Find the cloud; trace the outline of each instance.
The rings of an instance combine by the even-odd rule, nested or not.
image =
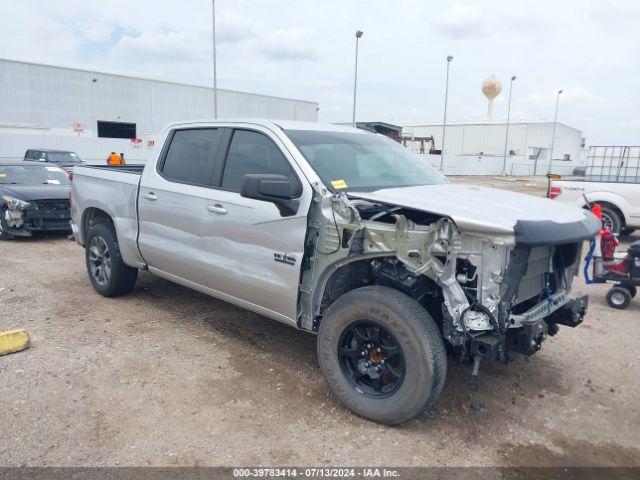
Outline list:
[[[319,56],[314,44],[315,31],[308,28],[290,27],[292,28],[278,30],[267,35],[260,43],[259,51],[268,58],[279,61],[308,60],[317,60]]]
[[[361,120],[399,118],[415,121],[442,119],[447,53],[456,57],[451,66],[448,112],[450,118],[483,119],[487,102],[480,92],[480,83],[493,71],[506,85],[495,106],[495,118],[506,118],[509,76],[515,74],[511,115],[527,119],[553,119],[557,89],[565,88],[560,100],[559,120],[581,129],[590,143],[631,143],[637,140],[640,97],[636,92],[640,68],[640,37],[633,29],[639,20],[640,3],[627,0],[564,0],[560,9],[558,0],[440,0],[401,0],[389,8],[386,0],[313,0],[302,2],[291,0],[237,0],[216,2],[219,86],[226,88],[319,101],[321,121],[348,121],[352,114],[354,29],[364,30],[360,53],[357,116]],[[0,57],[206,85],[211,84],[211,0],[184,0],[180,2],[159,2],[155,0],[110,0],[104,3],[79,0],[31,0],[27,2],[0,1],[0,16],[4,21],[0,34]]]
[[[166,31],[168,32],[148,32],[135,36],[124,35],[111,50],[112,57],[122,59],[135,59],[142,63],[149,62],[178,61],[182,62],[193,61],[201,61],[205,56],[207,50],[201,48],[200,43],[191,34],[184,32]]]
[[[456,4],[438,15],[433,20],[434,29],[439,32],[451,38],[456,39],[483,36],[486,34],[484,16],[480,8],[472,5],[460,4]]]
[[[605,100],[592,92],[586,87],[578,85],[563,89],[560,101],[563,102],[572,102],[586,104],[601,103],[605,103]],[[522,103],[535,105],[546,104],[551,104],[555,102],[558,90],[546,92],[534,92],[527,95],[521,100]]]
[[[250,20],[245,17],[233,13],[229,13],[221,17],[217,15],[216,22],[216,41],[219,43],[237,43],[248,39],[254,36],[252,29]]]
[[[118,30],[114,22],[93,18],[77,23],[76,28],[80,35],[87,41],[97,43],[108,42],[114,37]]]
[[[563,92],[561,95],[563,100],[568,101],[574,102],[597,103],[605,103],[605,100],[600,96],[592,92],[587,88],[583,86],[575,86],[563,90]]]

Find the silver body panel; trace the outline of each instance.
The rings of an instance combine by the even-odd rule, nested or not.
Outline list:
[[[560,205],[550,200],[509,191],[477,186],[445,184],[387,189],[369,193],[350,192],[352,196],[416,209],[449,216],[462,231],[492,234],[513,234],[516,222],[520,220],[533,221],[553,220],[558,223],[577,222],[585,217],[580,210],[570,206]]]
[[[323,292],[329,278],[339,267],[355,260],[389,256],[397,257],[413,274],[430,276],[443,290],[446,305],[455,321],[469,304],[456,278],[456,257],[477,263],[481,280],[478,293],[480,301],[492,311],[497,308],[502,280],[514,240],[514,227],[519,220],[552,220],[561,223],[577,222],[585,217],[579,208],[558,205],[551,201],[505,191],[446,184],[420,187],[392,188],[368,193],[350,192],[351,197],[438,214],[442,219],[430,225],[417,225],[399,214],[396,225],[362,220],[354,204],[343,195],[337,196],[330,192],[282,129],[342,131],[373,136],[361,130],[331,125],[242,120],[238,121],[196,122],[169,125],[161,136],[163,145],[174,129],[197,127],[236,127],[256,130],[270,137],[284,154],[303,186],[298,209],[293,216],[283,217],[272,203],[244,198],[238,193],[219,188],[195,186],[168,181],[156,172],[157,158],[145,166],[142,176],[112,170],[80,167],[76,169],[73,184],[72,218],[76,240],[83,245],[83,219],[88,209],[100,209],[112,218],[125,263],[137,267],[143,266],[163,277],[286,323],[310,329],[320,311]],[[351,254],[351,240],[345,247],[340,241],[345,231],[364,234],[366,249],[359,254]],[[305,274],[301,272],[306,242],[311,235],[317,236]],[[469,320],[478,331],[491,328],[487,319],[478,316]],[[531,289],[539,280],[539,273],[531,271]],[[438,256],[448,258],[442,265]]]

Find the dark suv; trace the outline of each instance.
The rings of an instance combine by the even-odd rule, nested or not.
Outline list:
[[[25,161],[36,161],[52,163],[67,170],[71,170],[71,167],[80,165],[84,163],[82,159],[74,152],[61,150],[45,149],[30,149],[26,151],[24,158]]]

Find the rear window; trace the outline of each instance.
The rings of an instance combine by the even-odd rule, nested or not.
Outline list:
[[[48,152],[47,155],[49,161],[55,163],[62,163],[66,164],[73,163],[79,163],[82,161],[76,153],[72,152]]]
[[[209,186],[216,157],[222,134],[222,129],[203,129],[177,130],[174,134],[163,163],[161,172],[165,178],[175,182]]]

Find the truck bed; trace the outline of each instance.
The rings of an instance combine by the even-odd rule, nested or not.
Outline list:
[[[144,169],[144,165],[84,165],[80,168],[100,169],[101,170],[116,171],[126,173],[132,173],[137,175],[141,175]]]
[[[74,168],[72,184],[72,217],[76,210],[85,212],[102,211],[112,219],[115,227],[122,256],[127,264],[134,265],[140,260],[137,247],[137,234],[138,230],[137,207],[138,187],[144,165],[125,165],[105,166],[83,166]],[[80,243],[84,242],[82,228],[77,236]],[[76,218],[77,225],[83,225],[82,220]]]

